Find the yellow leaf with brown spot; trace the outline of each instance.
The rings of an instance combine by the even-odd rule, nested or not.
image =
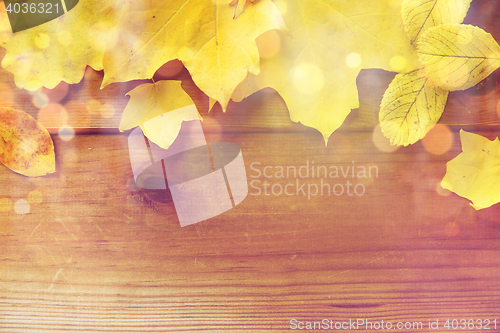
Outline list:
[[[55,158],[54,147],[51,136],[43,126],[33,118],[24,112],[10,108],[0,108],[0,162],[13,171],[29,177],[43,176],[47,174],[55,172]]]

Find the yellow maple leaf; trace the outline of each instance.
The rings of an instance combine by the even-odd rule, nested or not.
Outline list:
[[[210,97],[218,101],[224,110],[234,89],[246,76],[248,72],[255,74],[259,74],[259,57],[255,38],[264,32],[273,29],[285,29],[284,23],[278,10],[271,0],[264,0],[248,5],[243,13],[234,19],[234,8],[225,0],[210,1],[198,0],[151,1],[147,2],[137,0],[132,1],[120,24],[121,35],[120,40],[112,52],[107,53],[104,59],[105,76],[103,82],[103,87],[112,82],[121,82],[136,79],[151,78],[157,69],[166,62],[175,59],[181,60],[190,73],[195,84]]]
[[[475,26],[459,24],[445,24],[427,29],[418,41],[417,46],[419,58],[425,67],[426,76],[435,84],[450,91],[467,89],[475,85],[484,79],[500,66],[500,47],[490,34]]]
[[[329,136],[341,125],[351,110],[359,106],[356,82],[356,78],[361,68],[380,68],[388,70],[405,72],[417,68],[416,54],[404,30],[399,4],[390,0],[332,1],[297,0],[288,2],[281,9],[291,36],[280,34],[281,48],[277,54],[261,61],[261,74],[257,76],[250,75],[238,88],[232,98],[238,101],[256,91],[266,87],[273,87],[285,101],[290,112],[291,120],[319,130],[327,141]]]
[[[135,88],[127,94],[131,97],[123,113],[119,128],[121,132],[137,126],[140,126],[148,139],[165,149],[169,148],[178,135],[183,121],[199,119],[199,114],[192,100],[186,92],[182,89],[180,81],[171,81],[164,80],[154,83],[149,83],[143,84]]]
[[[446,103],[448,95],[448,91],[444,90],[429,83],[422,70],[416,70],[411,72],[397,75],[391,83],[383,96],[379,117],[381,128],[385,136],[391,140],[391,144],[407,146],[414,143],[423,138],[438,121],[443,113]]]
[[[29,177],[41,176],[55,172],[55,156],[53,143],[49,133],[40,123],[24,112],[15,109],[0,107],[0,162],[13,171]]]
[[[230,6],[234,6],[234,14],[233,18],[235,18],[242,14],[245,9],[245,8],[247,1],[248,0],[234,0],[230,1]],[[256,0],[250,0],[252,3]]]
[[[472,206],[477,210],[489,207],[496,203],[500,202],[500,142],[497,137],[493,142],[479,135],[460,130],[460,135],[462,146],[462,152],[455,158],[447,163],[447,171],[441,183],[442,187],[455,193],[472,201]]]
[[[2,41],[8,39],[12,34],[12,30],[10,24],[5,7],[3,0],[0,4],[0,41]]]
[[[403,0],[402,5],[402,13],[404,25],[412,44],[415,43],[424,31],[431,27],[446,23],[461,23],[465,17],[469,8],[471,0]]]
[[[42,87],[53,88],[62,81],[72,84],[77,83],[82,79],[86,66],[90,66],[96,70],[102,70],[102,59],[106,48],[114,45],[116,38],[116,31],[115,26],[118,21],[119,9],[122,5],[121,1],[111,0],[81,0],[73,9],[64,15],[44,24],[13,34],[0,34],[0,45],[7,50],[6,55],[1,63],[4,68],[14,74],[16,85],[21,88],[34,91]]]

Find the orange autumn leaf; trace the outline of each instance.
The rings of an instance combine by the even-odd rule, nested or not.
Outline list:
[[[13,171],[29,177],[43,176],[47,174],[55,172],[55,159],[54,146],[51,138],[48,132],[42,125],[29,115],[22,111],[10,108],[0,108],[0,162]]]

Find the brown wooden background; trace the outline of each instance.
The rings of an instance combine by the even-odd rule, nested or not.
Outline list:
[[[0,166],[0,198],[27,199],[30,193],[41,193],[44,202],[31,204],[29,214],[17,214],[13,208],[0,212],[0,332],[143,332],[220,331],[241,332],[290,330],[290,319],[305,321],[364,319],[381,322],[423,322],[424,330],[405,330],[426,332],[429,320],[441,322],[439,332],[448,332],[443,326],[446,319],[497,319],[497,330],[490,324],[491,332],[500,332],[500,240],[499,205],[476,212],[466,200],[453,194],[442,197],[435,188],[446,172],[446,163],[461,152],[458,130],[464,128],[492,139],[498,136],[500,87],[498,70],[480,85],[464,92],[452,93],[440,124],[449,125],[454,137],[451,149],[442,155],[428,154],[421,142],[388,154],[377,149],[372,139],[379,103],[393,74],[376,70],[364,70],[358,78],[361,106],[331,138],[326,148],[320,133],[291,122],[282,99],[272,92],[260,92],[240,103],[232,103],[225,114],[217,107],[209,114],[195,88],[189,91],[203,110],[205,133],[208,141],[229,141],[240,145],[249,176],[256,174],[248,168],[255,161],[262,166],[300,166],[314,160],[316,165],[377,165],[379,176],[367,182],[364,196],[282,196],[249,195],[239,206],[219,216],[181,229],[172,203],[160,191],[142,191],[133,185],[127,145],[127,133],[119,134],[116,128],[127,99],[123,95],[138,83],[113,85],[99,92],[100,74],[89,70],[81,84],[70,86],[67,96],[61,102],[68,110],[67,124],[77,129],[77,136],[67,143],[54,134],[58,172],[43,178],[25,178]],[[497,1],[475,1],[466,21],[487,29],[500,41]],[[11,74],[1,70],[0,81],[14,93],[13,105],[36,116],[38,111],[31,103],[32,95],[15,88]],[[81,107],[92,98],[115,106],[115,113],[108,118]],[[271,179],[284,185],[288,180]]]

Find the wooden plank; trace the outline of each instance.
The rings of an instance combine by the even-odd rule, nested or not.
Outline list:
[[[267,88],[240,103],[231,103],[226,114],[217,107],[208,114],[206,98],[193,85],[187,88],[204,116],[203,128],[208,141],[231,141],[241,146],[250,188],[249,196],[232,211],[181,229],[172,200],[166,192],[139,189],[133,182],[127,143],[128,132],[120,134],[116,129],[127,100],[125,93],[144,81],[112,85],[99,91],[102,74],[88,69],[84,81],[69,87],[67,96],[59,102],[67,109],[67,125],[76,129],[76,137],[66,142],[57,137],[58,117],[47,120],[56,146],[57,173],[41,178],[25,178],[0,165],[0,198],[11,203],[0,205],[0,332],[191,332],[195,331],[262,332],[291,330],[293,318],[301,322],[347,322],[360,319],[376,322],[422,323],[422,330],[414,327],[405,331],[429,331],[429,321],[439,321],[439,331],[444,332],[446,319],[468,319],[480,320],[497,320],[488,326],[491,332],[499,331],[499,257],[500,245],[499,205],[476,212],[466,200],[439,188],[446,163],[461,152],[458,130],[464,127],[494,140],[500,128],[498,71],[477,87],[452,93],[440,123],[450,127],[454,144],[442,155],[429,154],[421,142],[388,154],[377,149],[373,138],[381,96],[394,75],[380,70],[363,70],[358,78],[361,106],[349,115],[344,125],[332,135],[326,148],[320,133],[291,121],[283,100]],[[34,106],[32,93],[15,88],[12,75],[0,68],[1,104],[10,103],[38,118],[39,109]],[[466,21],[483,27],[500,41],[499,6],[493,1],[475,0]],[[280,178],[280,166],[297,170],[313,163],[316,167],[343,168],[338,178],[288,175]],[[364,179],[344,170],[355,166],[379,171]],[[95,112],[93,99],[113,107],[114,112]],[[326,192],[308,196],[308,186],[322,188]],[[330,193],[335,186],[345,189],[341,196]],[[352,194],[359,183],[358,190],[365,189],[364,195]],[[280,193],[289,184],[293,194]],[[187,77],[184,70],[173,78]]]
[[[207,140],[236,142],[242,149],[249,181],[259,180],[282,186],[298,181],[320,184],[319,178],[283,178],[256,176],[266,166],[303,166],[314,161],[316,166],[377,166],[379,173],[371,179],[351,178],[324,178],[329,184],[362,183],[367,188],[364,195],[301,195],[256,195],[257,182],[242,203],[224,214],[188,227],[179,226],[172,201],[163,198],[160,191],[140,191],[132,182],[126,135],[78,135],[67,143],[54,136],[57,153],[57,173],[46,177],[30,179],[15,174],[4,168],[0,169],[0,197],[9,197],[14,202],[27,198],[30,191],[40,191],[43,203],[31,205],[29,214],[21,215],[12,210],[0,213],[0,317],[0,331],[138,331],[248,331],[289,329],[291,319],[315,321],[327,318],[335,321],[362,318],[374,321],[418,321],[428,325],[428,320],[451,318],[494,319],[498,312],[498,262],[500,229],[497,222],[498,207],[476,212],[465,200],[454,195],[439,196],[435,186],[445,173],[445,163],[460,151],[457,132],[452,150],[440,156],[429,155],[420,144],[391,153],[380,152],[375,147],[370,133],[342,133],[335,144],[324,147],[321,136],[315,132],[234,133],[207,131]],[[450,231],[453,224],[459,227],[458,235]],[[489,138],[495,132],[483,132]]]

